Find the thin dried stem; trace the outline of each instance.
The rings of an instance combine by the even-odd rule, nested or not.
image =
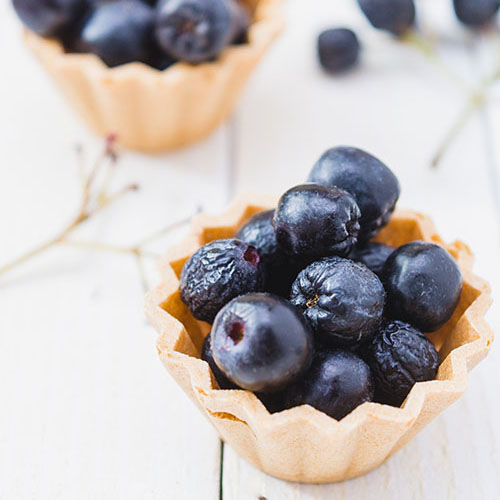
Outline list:
[[[457,86],[466,91],[468,91],[469,87],[462,77],[460,76],[446,64],[438,54],[434,46],[426,40],[416,31],[413,30],[400,37],[401,41],[416,49],[428,59],[437,69]]]

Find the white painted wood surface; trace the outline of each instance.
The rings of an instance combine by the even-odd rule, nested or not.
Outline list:
[[[368,499],[500,499],[500,357],[495,346],[487,360],[472,373],[467,394],[382,467],[361,478],[340,484],[321,486],[294,485],[268,477],[241,460],[226,445],[221,468],[220,444],[216,434],[165,373],[156,357],[154,332],[144,321],[141,283],[131,257],[58,247],[0,281],[0,500],[43,499],[219,499],[221,476],[223,500]],[[289,0],[287,4],[288,29],[253,76],[234,118],[203,143],[177,153],[150,157],[125,152],[113,182],[114,187],[137,181],[142,188],[102,214],[79,234],[82,238],[125,245],[192,213],[199,204],[212,211],[220,210],[235,192],[248,189],[278,192],[304,179],[313,162],[326,147],[343,143],[360,146],[380,156],[397,172],[404,190],[400,204],[431,214],[446,239],[462,238],[477,254],[477,272],[491,280],[494,290],[500,286],[500,145],[500,89],[493,89],[487,109],[475,115],[446,156],[438,172],[428,168],[432,153],[465,102],[463,91],[419,53],[370,28],[351,0]],[[101,144],[84,129],[21,43],[19,25],[6,1],[0,7],[0,53],[3,63],[0,81],[0,265],[54,233],[70,218],[78,203],[78,174],[73,149],[76,142],[84,145],[90,161]],[[499,57],[490,36],[470,37],[456,25],[448,0],[418,0],[421,22],[426,32],[443,34],[439,42],[440,55],[470,86],[481,80]],[[328,78],[316,67],[314,45],[319,29],[342,24],[356,28],[364,45],[363,62],[357,71],[339,78]],[[498,332],[500,314],[495,304],[488,318]],[[177,235],[155,246],[162,251]]]

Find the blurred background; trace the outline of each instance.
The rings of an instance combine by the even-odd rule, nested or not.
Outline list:
[[[0,499],[225,499],[229,500],[359,498],[387,499],[500,498],[500,359],[496,347],[470,376],[467,394],[387,463],[364,477],[338,485],[310,486],[288,484],[265,476],[237,457],[228,446],[223,450],[217,435],[161,367],[155,350],[155,334],[143,315],[144,282],[150,287],[158,281],[153,259],[144,258],[142,272],[131,254],[59,245],[0,279]],[[327,147],[344,144],[360,147],[383,159],[399,177],[403,189],[399,206],[431,214],[445,240],[463,239],[477,255],[476,273],[491,281],[494,293],[500,284],[500,141],[500,89],[492,83],[485,104],[477,107],[436,168],[430,168],[433,156],[480,82],[496,71],[500,62],[500,35],[497,28],[473,35],[457,23],[450,0],[416,0],[420,27],[437,51],[431,55],[370,27],[353,0],[287,0],[285,4],[287,28],[253,75],[232,118],[203,142],[173,153],[150,156],[120,150],[110,184],[115,191],[134,182],[140,187],[101,212],[78,233],[79,240],[128,249],[155,231],[184,221],[199,209],[219,212],[236,193],[249,190],[276,194],[304,180],[313,163]],[[0,54],[3,65],[0,80],[0,222],[1,234],[0,266],[56,234],[78,211],[82,187],[80,163],[89,168],[103,149],[103,140],[91,135],[23,44],[22,28],[7,0],[0,4]],[[316,59],[316,37],[322,29],[344,25],[355,29],[363,47],[358,68],[336,78],[323,73]],[[180,225],[149,245],[150,253],[161,254],[186,231]],[[500,313],[495,303],[488,317],[495,332],[500,325]],[[443,61],[464,84],[458,84],[438,62]]]

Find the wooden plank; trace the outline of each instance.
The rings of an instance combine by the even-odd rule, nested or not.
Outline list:
[[[215,500],[219,497],[220,443],[215,432],[164,371],[156,355],[155,334],[143,316],[143,292],[133,258],[58,247],[11,275],[0,278],[0,444],[0,498],[147,499],[201,498]],[[0,224],[3,236],[0,263],[4,263],[53,234],[70,218],[78,204],[79,185],[73,145],[82,141],[91,162],[102,143],[89,135],[59,96],[43,72],[21,44],[19,24],[10,11],[9,1],[0,6],[0,44],[5,67],[0,84],[0,143],[2,171],[0,186]],[[221,209],[226,201],[228,131],[224,128],[195,148],[157,157],[124,154],[113,181],[113,190],[134,181],[142,188],[109,209],[80,233],[79,238],[128,246],[157,229],[191,214],[199,203],[212,211]],[[168,240],[156,249],[165,250]]]
[[[477,272],[491,280],[493,285],[500,284],[498,257],[500,239],[496,202],[492,192],[491,140],[486,136],[484,122],[477,116],[467,125],[436,171],[429,169],[430,160],[441,139],[457,115],[465,99],[464,92],[418,53],[369,28],[352,2],[303,2],[296,0],[288,3],[288,30],[254,79],[239,113],[238,190],[255,189],[276,193],[304,180],[312,164],[325,148],[344,143],[362,147],[381,157],[394,169],[401,181],[403,191],[400,206],[411,207],[432,215],[441,233],[449,240],[459,237],[471,245],[477,256]],[[498,451],[500,436],[497,427],[500,405],[498,386],[498,356],[494,349],[489,358],[472,373],[466,395],[388,462],[368,475],[345,483],[321,486],[291,484],[271,478],[251,467],[227,447],[224,464],[224,500],[252,500],[261,496],[269,500],[351,498],[369,499],[472,498],[499,498],[500,481],[495,471],[500,470]],[[418,3],[425,30],[444,34],[439,45],[440,54],[469,85],[481,77],[474,45],[455,22],[450,5],[438,6],[436,2],[423,1]],[[355,27],[364,43],[363,63],[357,71],[339,78],[329,78],[321,73],[314,59],[314,37],[323,28],[340,23]],[[495,307],[489,317],[494,328],[500,325],[500,317]],[[500,132],[500,120],[489,132],[492,139]]]

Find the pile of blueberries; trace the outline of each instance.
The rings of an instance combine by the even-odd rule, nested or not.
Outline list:
[[[272,413],[306,403],[337,419],[342,418],[363,402],[371,401],[400,406],[415,383],[434,379],[439,365],[437,352],[423,332],[436,331],[450,319],[459,301],[462,288],[461,272],[451,255],[439,245],[416,240],[397,248],[371,241],[390,220],[400,193],[399,182],[391,170],[377,158],[359,149],[341,146],[327,150],[314,166],[306,183],[292,188],[281,197],[276,209],[258,213],[245,223],[234,238],[215,240],[198,249],[186,263],[181,274],[181,297],[195,318],[213,324],[203,346],[201,358],[207,361],[221,389],[243,388],[254,392]]]
[[[21,20],[31,30],[44,37],[55,37],[60,40],[68,52],[92,53],[100,57],[110,68],[132,62],[142,62],[161,70],[165,69],[176,61],[198,63],[214,60],[228,44],[244,43],[250,20],[249,12],[239,0],[13,0],[14,7]]]
[[[357,35],[349,28],[333,28],[324,31],[319,35],[317,45],[320,64],[327,72],[334,73],[341,72],[353,67],[359,61],[360,45]],[[414,0],[358,0],[359,6],[371,24],[377,29],[387,31],[398,37],[404,36],[415,25],[416,12]],[[453,6],[458,20],[467,27],[473,29],[483,28],[493,21],[500,7],[500,0],[453,0]]]

